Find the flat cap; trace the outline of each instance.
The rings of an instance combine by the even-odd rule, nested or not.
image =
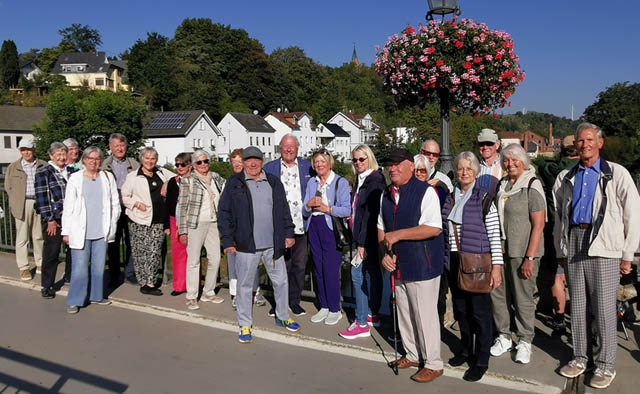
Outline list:
[[[411,154],[407,149],[403,148],[395,148],[391,153],[388,158],[387,163],[399,163],[405,160],[407,160],[411,162],[414,162],[414,155]]]
[[[19,143],[18,148],[19,149],[34,149],[34,142],[32,138],[22,138]]]
[[[489,142],[496,143],[498,140],[498,136],[495,130],[486,128],[481,130],[477,137],[477,141],[480,142]]]
[[[245,160],[252,158],[256,158],[260,160],[264,160],[263,154],[261,150],[258,148],[254,146],[250,146],[244,149],[243,150],[242,155],[242,159]]]

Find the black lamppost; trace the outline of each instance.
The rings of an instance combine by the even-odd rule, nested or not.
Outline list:
[[[440,158],[441,162],[440,167],[440,171],[447,175],[452,169],[452,156],[450,152],[450,116],[449,93],[448,89],[440,89],[438,93],[440,101],[441,132],[442,140],[442,146]],[[426,21],[433,20],[433,15],[441,15],[443,22],[445,15],[450,14],[460,15],[461,11],[457,0],[428,0],[429,7],[430,9],[426,15]]]

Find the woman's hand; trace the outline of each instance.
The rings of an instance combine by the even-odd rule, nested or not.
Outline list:
[[[160,196],[166,197],[167,192],[168,182],[166,182],[162,185],[160,193],[162,195]]]
[[[68,245],[69,243],[69,236],[63,236],[62,239],[64,243]]]
[[[493,290],[499,287],[502,283],[502,266],[500,265],[493,265],[492,267],[490,284],[491,290]]]
[[[522,263],[520,269],[523,276],[527,279],[531,278],[533,275],[534,263],[536,262],[533,260],[529,260],[525,258]]]
[[[145,212],[147,209],[147,205],[143,203],[138,201],[139,202],[134,203],[133,208]]]
[[[227,254],[235,254],[236,252],[236,248],[234,247],[231,247],[224,249],[224,253]]]
[[[47,223],[47,227],[46,231],[49,236],[55,236],[57,232],[57,228],[59,227],[58,223],[55,221],[48,221]]]
[[[363,260],[367,259],[366,258],[366,251],[364,247],[358,247],[357,250],[357,255]]]
[[[318,207],[318,206],[322,204],[322,198],[318,196],[314,197],[313,197],[306,203],[307,210],[311,210]]]
[[[188,243],[188,239],[187,234],[180,234],[179,237],[179,242],[185,246],[187,246]]]
[[[170,235],[170,229],[165,229],[164,232],[166,235]]]

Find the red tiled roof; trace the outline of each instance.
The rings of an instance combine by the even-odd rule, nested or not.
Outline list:
[[[294,123],[294,117],[298,120],[306,114],[306,112],[290,112],[286,113],[276,112],[270,112],[266,115],[271,115],[275,117],[284,123],[288,126],[293,129],[298,129],[299,125],[296,123]]]

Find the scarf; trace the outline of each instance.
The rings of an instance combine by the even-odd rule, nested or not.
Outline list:
[[[502,238],[504,241],[506,238],[506,234],[504,228],[504,206],[509,197],[521,192],[522,189],[528,189],[528,186],[531,179],[536,177],[535,168],[530,165],[516,180],[513,184],[511,190],[507,192],[505,189],[509,181],[509,177],[504,177],[499,183],[500,186],[497,192],[496,199],[500,223]],[[530,185],[534,190],[538,191],[543,198],[546,211],[546,201],[544,191],[542,188],[542,182],[534,182]]]
[[[457,183],[454,189],[453,194],[454,203],[450,213],[448,217],[448,224],[450,233],[453,233],[453,223],[461,226],[463,219],[463,212],[465,204],[467,203],[471,196],[473,188],[475,185],[475,181],[467,190],[464,194],[461,194],[461,190],[459,182]]]

